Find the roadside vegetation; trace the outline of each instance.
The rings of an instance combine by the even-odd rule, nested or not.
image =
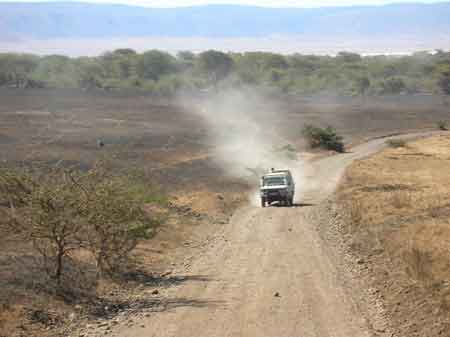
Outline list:
[[[287,56],[265,52],[225,53],[212,50],[196,54],[186,51],[180,52],[175,56],[159,50],[151,50],[140,54],[131,49],[118,49],[96,57],[85,57],[71,58],[59,55],[40,56],[24,54],[0,54],[0,86],[24,88],[69,88],[119,90],[140,90],[162,96],[169,96],[181,91],[192,92],[224,86],[251,86],[258,87],[269,93],[281,93],[304,94],[327,92],[350,95],[387,95],[405,93],[439,93],[450,94],[450,53],[441,51],[434,53],[421,52],[408,56],[397,57],[391,56],[363,56],[354,53],[342,52],[335,57],[294,54]]]
[[[330,126],[323,128],[311,125],[307,125],[303,128],[302,133],[303,137],[305,138],[311,148],[321,148],[327,150],[335,151],[340,153],[344,152],[344,145],[342,136],[338,135],[336,130]]]
[[[338,198],[345,221],[342,229],[349,242],[350,249],[358,257],[358,261],[369,273],[369,281],[371,285],[384,300],[386,311],[399,335],[412,336],[448,336],[450,305],[450,179],[448,173],[450,169],[450,136],[444,135],[423,140],[406,142],[400,140],[390,141],[387,150],[370,158],[354,162],[347,171],[345,180],[338,193]],[[433,324],[422,324],[418,322],[433,322]]]
[[[103,164],[98,164],[85,173],[66,169],[51,169],[44,172],[27,172],[23,170],[2,170],[0,176],[0,208],[2,219],[0,228],[3,239],[20,243],[29,243],[42,264],[42,272],[47,274],[49,282],[53,283],[57,291],[78,286],[70,276],[70,268],[82,268],[81,272],[94,271],[97,279],[107,276],[111,277],[117,273],[123,272],[129,264],[131,254],[139,242],[152,236],[159,222],[156,216],[145,209],[145,202],[149,199],[157,199],[151,195],[154,191],[137,188],[142,182],[131,176],[112,175]],[[79,255],[84,256],[79,262]]]

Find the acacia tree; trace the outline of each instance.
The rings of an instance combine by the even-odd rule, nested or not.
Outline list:
[[[344,152],[344,145],[342,136],[338,135],[335,129],[330,126],[323,128],[311,125],[306,125],[301,132],[306,141],[308,142],[311,148],[316,148],[320,147],[328,150],[332,150],[338,152]]]
[[[30,242],[43,259],[44,265],[48,275],[60,285],[66,259],[72,250],[79,249],[81,242],[81,232],[83,224],[78,208],[78,188],[65,176],[53,173],[49,175],[51,182],[42,177],[36,179],[27,174],[5,171],[1,173],[0,188],[2,203],[9,208],[7,224],[9,228],[9,233],[19,237],[23,241]]]
[[[89,249],[94,256],[99,276],[115,273],[125,262],[140,240],[149,238],[154,234],[153,230],[158,223],[155,219],[150,218],[144,210],[142,196],[131,189],[133,182],[127,178],[111,176],[102,166],[98,166],[80,179],[78,183],[83,191],[82,197],[80,201],[81,211],[86,221],[87,234],[86,238]]]
[[[85,173],[76,172],[60,169],[38,176],[10,171],[0,171],[0,207],[8,218],[7,221],[1,222],[1,235],[6,233],[16,236],[23,241],[30,242],[44,263],[45,271],[60,286],[69,260],[73,260],[72,252],[82,249],[92,252],[99,276],[116,271],[118,266],[127,259],[140,240],[150,237],[157,223],[143,207],[144,201],[140,195],[132,192],[129,179],[118,176],[111,176],[99,165]]]
[[[119,80],[125,80],[129,78],[137,75],[137,67],[138,59],[137,54],[134,50],[130,49],[117,49],[116,51],[104,53],[101,57],[101,62],[105,71],[105,75],[107,78]]]
[[[391,77],[381,82],[381,93],[384,94],[398,94],[402,92],[406,87],[406,86],[402,78],[396,77]]]
[[[366,76],[360,76],[362,77],[357,77],[354,82],[354,89],[357,94],[364,95],[370,87],[371,84],[369,78]]]
[[[168,53],[155,50],[151,50],[142,54],[139,64],[139,73],[145,78],[153,80],[158,80],[162,76],[170,73],[175,71],[175,65],[176,59]]]
[[[26,86],[31,74],[37,66],[39,59],[37,56],[25,54],[16,54],[8,53],[6,54],[0,54],[0,72],[4,74],[1,76],[6,83],[10,83],[18,88]]]
[[[231,71],[233,66],[233,59],[229,55],[222,52],[213,50],[209,50],[200,54],[198,58],[198,66],[201,72],[207,75],[207,76],[216,88],[219,81],[220,81],[227,77]]]
[[[78,83],[81,88],[86,89],[101,88],[103,85],[103,81],[105,77],[105,72],[103,67],[97,58],[83,57],[78,59]]]

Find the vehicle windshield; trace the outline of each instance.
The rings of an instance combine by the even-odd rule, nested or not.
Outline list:
[[[273,186],[286,185],[286,178],[284,177],[268,177],[263,179],[263,186]]]

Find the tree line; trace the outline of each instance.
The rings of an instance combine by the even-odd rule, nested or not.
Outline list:
[[[255,86],[278,92],[307,94],[329,92],[340,94],[363,95],[368,94],[375,95],[409,93],[439,93],[450,94],[450,52],[438,51],[432,53],[420,52],[407,56],[362,56],[356,53],[342,52],[335,56],[301,55],[302,54],[285,55],[263,52],[228,53],[212,50],[197,54],[187,51],[180,52],[175,56],[159,50],[150,50],[139,54],[131,49],[118,49],[95,57],[84,57],[72,58],[60,55],[40,56],[26,54],[0,53],[0,86],[23,88],[68,88],[118,90],[130,89],[144,91],[159,95],[168,96],[180,91],[194,91],[229,86]]]

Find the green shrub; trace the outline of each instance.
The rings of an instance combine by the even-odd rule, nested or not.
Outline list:
[[[405,83],[402,78],[396,77],[386,78],[381,84],[382,88],[382,94],[398,94],[405,90],[406,86]]]
[[[310,125],[306,125],[302,130],[302,134],[312,148],[321,148],[338,152],[344,152],[344,147],[343,138],[339,135],[333,127],[329,126],[325,128],[322,128]]]
[[[103,88],[107,90],[127,90],[131,88],[139,88],[157,95],[169,97],[181,90],[213,87],[220,89],[220,84],[234,77],[236,83],[258,87],[268,86],[278,93],[312,93],[331,92],[341,94],[363,95],[370,94],[395,95],[405,92],[409,93],[434,92],[448,95],[450,91],[450,67],[447,53],[425,53],[419,57],[413,55],[400,58],[393,58],[382,56],[362,56],[354,53],[342,52],[335,57],[303,55],[298,54],[286,56],[262,52],[234,53],[224,53],[212,50],[199,54],[190,54],[188,58],[172,56],[163,51],[151,50],[140,54],[128,48],[129,52],[115,51],[105,53],[97,57],[70,58],[63,56],[39,56],[8,53],[0,53],[0,86],[62,88],[75,88],[90,89]]]

